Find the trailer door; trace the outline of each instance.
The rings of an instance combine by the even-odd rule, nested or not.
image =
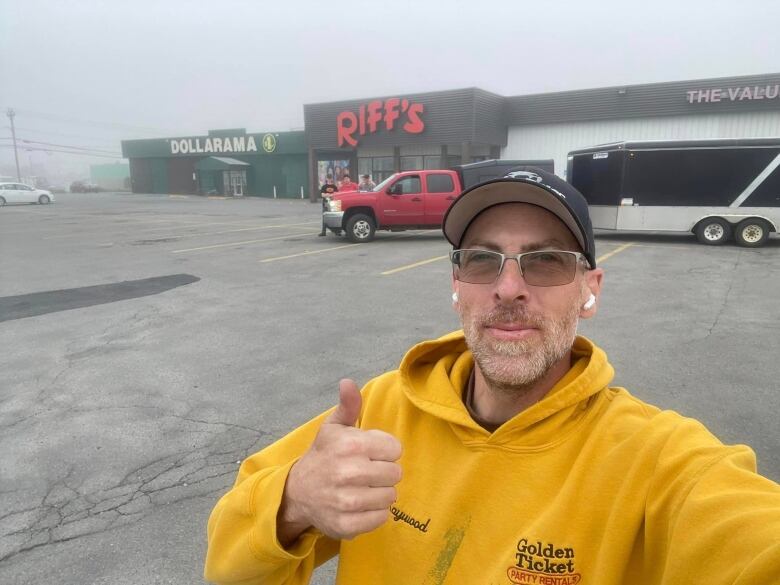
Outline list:
[[[594,228],[608,229],[616,229],[618,210],[621,203],[623,178],[624,152],[620,150],[598,152],[591,152],[573,155],[572,160],[568,161],[568,181],[582,193],[589,205],[592,223]]]

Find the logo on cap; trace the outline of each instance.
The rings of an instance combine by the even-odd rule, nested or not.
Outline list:
[[[566,199],[566,196],[558,190],[548,184],[543,182],[543,178],[539,175],[530,171],[511,171],[505,175],[505,178],[522,179],[533,181],[542,185],[562,198]]]
[[[504,178],[526,179],[531,180],[538,183],[542,183],[542,177],[535,173],[528,171],[510,171]]]

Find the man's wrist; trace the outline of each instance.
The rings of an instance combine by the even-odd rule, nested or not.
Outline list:
[[[296,468],[298,464],[297,462],[291,467],[286,481],[284,490],[277,517],[277,537],[280,543],[284,548],[288,548],[300,535],[311,526],[302,508],[297,502],[295,496],[297,484],[297,479]]]

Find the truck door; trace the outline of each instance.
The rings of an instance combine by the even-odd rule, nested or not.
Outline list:
[[[421,179],[419,175],[407,175],[400,178],[389,186],[385,193],[381,194],[385,219],[389,224],[398,225],[419,225],[424,223],[424,197],[422,191]]]
[[[432,226],[439,227],[442,225],[444,214],[457,196],[457,189],[451,173],[430,173],[426,175],[425,214],[425,224]]]

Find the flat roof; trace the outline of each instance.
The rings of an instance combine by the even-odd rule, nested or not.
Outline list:
[[[569,155],[622,150],[664,149],[685,148],[712,148],[735,147],[780,147],[780,137],[769,137],[767,138],[743,138],[682,140],[656,140],[624,141],[602,144],[570,151]]]

